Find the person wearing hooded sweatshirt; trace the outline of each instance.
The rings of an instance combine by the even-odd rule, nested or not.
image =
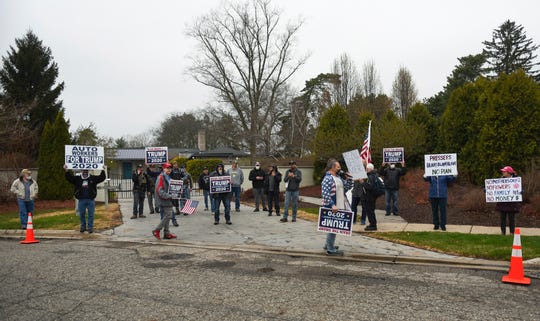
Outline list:
[[[260,200],[262,204],[263,211],[268,211],[266,204],[266,198],[264,192],[264,183],[266,175],[265,171],[261,167],[260,162],[256,162],[255,167],[250,171],[249,176],[249,180],[252,181],[254,200],[255,198],[255,208],[254,212],[260,212],[259,205]]]
[[[432,217],[434,226],[434,230],[441,228],[442,231],[446,231],[446,227],[447,217],[446,213],[448,193],[447,192],[447,185],[456,179],[456,176],[446,175],[441,176],[424,176],[424,180],[430,182],[429,193],[429,199],[431,204],[432,212]]]
[[[31,175],[31,171],[27,169],[23,169],[20,174],[19,178],[13,181],[10,190],[12,192],[16,195],[19,208],[19,214],[21,226],[22,229],[26,229],[27,221],[28,217],[28,213],[34,211],[34,200],[38,193],[38,185],[36,181],[32,179]]]
[[[97,194],[97,185],[106,179],[105,170],[102,170],[99,176],[95,175],[90,175],[88,170],[83,170],[81,176],[75,176],[72,171],[67,171],[67,165],[64,165],[66,180],[74,186],[74,195],[78,200],[78,209],[80,221],[80,232],[82,233],[87,230],[88,230],[88,233],[93,233],[93,229],[95,205],[95,198]],[[86,224],[86,212],[88,209],[88,229]]]
[[[163,229],[165,239],[173,239],[178,237],[170,232],[169,226],[173,213],[173,207],[172,196],[169,192],[169,185],[171,177],[170,178],[172,165],[170,163],[166,163],[162,165],[164,171],[157,177],[155,186],[156,204],[160,208],[161,220],[157,227],[152,231],[152,233],[156,239],[160,240],[161,238],[160,234],[162,229]]]
[[[520,202],[496,202],[496,210],[500,212],[500,220],[501,234],[506,236],[506,219],[508,216],[509,229],[510,233],[514,235],[515,225],[515,214],[520,212]],[[513,168],[509,166],[505,166],[504,168],[500,169],[503,177],[506,178],[516,177],[515,172]]]
[[[223,193],[213,193],[212,196],[214,199],[215,205],[214,203],[215,208],[214,217],[214,225],[218,225],[220,220],[220,215],[219,211],[220,207],[220,203],[223,203],[224,209],[224,214],[226,222],[228,225],[232,224],[230,216],[230,202],[231,192],[227,192]],[[216,167],[215,171],[210,174],[210,177],[223,176],[230,176],[225,172],[223,163],[219,163]]]

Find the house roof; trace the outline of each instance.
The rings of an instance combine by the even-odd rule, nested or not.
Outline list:
[[[188,158],[195,157],[244,157],[250,154],[228,147],[223,146],[212,150],[206,151],[199,151],[198,149],[182,148],[168,148],[169,159],[181,154]],[[115,160],[145,160],[145,148],[120,148],[115,150],[115,156],[111,158]]]
[[[230,157],[228,156],[237,157],[244,157],[249,155],[248,153],[231,148],[230,147],[220,146],[215,149],[206,151],[200,151],[194,154],[192,157]]]

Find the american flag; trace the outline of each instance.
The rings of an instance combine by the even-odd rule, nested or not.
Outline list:
[[[369,163],[372,163],[370,149],[370,141],[371,123],[371,119],[369,122],[368,132],[365,138],[361,151],[360,155],[361,159],[366,160],[368,164]]]
[[[189,199],[188,198],[185,202],[185,204],[181,210],[180,212],[188,214],[194,214],[198,205],[198,201]]]

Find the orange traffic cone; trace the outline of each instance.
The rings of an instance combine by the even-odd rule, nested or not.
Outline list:
[[[41,241],[34,239],[34,234],[32,217],[32,213],[30,211],[28,214],[28,218],[26,232],[26,239],[20,242],[22,244],[27,244],[38,243]]]
[[[508,275],[502,277],[502,281],[508,283],[514,283],[519,284],[530,285],[531,282],[529,278],[524,277],[524,271],[522,259],[522,250],[520,238],[520,229],[516,227],[515,231],[513,244],[512,249],[512,255],[511,259],[510,268]]]

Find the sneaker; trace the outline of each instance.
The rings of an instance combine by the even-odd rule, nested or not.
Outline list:
[[[146,216],[142,214],[138,216],[140,217],[138,218],[146,218]]]
[[[185,213],[182,215],[186,216],[190,214]]]
[[[280,213],[276,213],[276,216],[281,216]]]
[[[390,213],[386,213],[385,216],[390,216],[391,214]]]
[[[259,212],[259,209],[256,208],[253,212]]]
[[[80,229],[80,233],[82,233],[86,231],[86,228],[85,227],[81,227]],[[25,229],[25,228],[26,227],[22,228]]]
[[[152,233],[155,238],[159,240],[161,239],[160,236],[160,230],[153,230]]]
[[[435,230],[439,230],[439,226],[437,225],[435,225],[433,229]]]
[[[445,226],[441,226],[441,230],[444,231],[446,231],[446,227]]]
[[[214,224],[214,225],[218,225],[219,223],[219,221],[215,221]]]
[[[177,236],[171,233],[168,233],[164,235],[164,239],[176,239],[177,237]]]
[[[296,222],[296,218],[294,218],[290,221],[295,222]]]
[[[267,211],[269,210],[265,207],[264,206],[263,211]]]
[[[132,219],[137,219],[137,215],[133,215],[129,218]]]
[[[368,226],[363,230],[368,231],[377,231],[377,226],[374,226],[370,225]]]
[[[210,209],[206,208],[205,207],[204,211],[208,211]]]
[[[280,222],[286,222],[289,220],[286,218],[282,218],[281,217]]]
[[[327,250],[327,246],[325,244],[323,248],[325,250]],[[339,249],[339,246],[334,246],[335,250]]]
[[[240,212],[240,209],[239,208],[234,210],[237,212]]]
[[[176,227],[180,226],[179,225],[177,221],[173,221],[173,225]]]
[[[89,229],[88,232],[89,234],[93,233],[93,229]]]
[[[339,250],[334,250],[336,251],[327,251],[327,255],[332,256],[343,256],[344,254],[344,252]]]
[[[150,214],[154,214],[155,212],[154,211],[150,211]]]
[[[393,213],[394,216],[399,216],[399,214],[397,213]]]
[[[365,220],[361,220],[361,225],[365,225],[366,224]]]
[[[268,216],[272,216],[272,213],[270,212],[269,211]]]
[[[226,223],[227,225],[231,225],[233,223],[231,221],[227,221]]]

